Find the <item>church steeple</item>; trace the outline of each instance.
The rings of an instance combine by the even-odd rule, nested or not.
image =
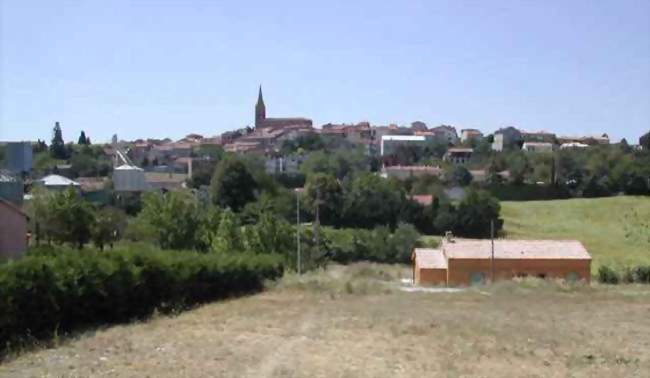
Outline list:
[[[256,128],[261,127],[263,127],[263,122],[266,117],[265,106],[263,99],[261,84],[259,87],[258,99],[255,108],[255,126]]]

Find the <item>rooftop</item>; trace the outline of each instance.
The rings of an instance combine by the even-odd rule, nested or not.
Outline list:
[[[77,186],[81,184],[62,176],[53,174],[44,177],[38,181],[42,183],[43,185],[48,186],[70,186],[68,185]]]
[[[495,258],[502,259],[591,259],[590,255],[580,241],[574,240],[518,240],[496,239],[494,243]],[[451,241],[443,240],[442,247],[447,257],[454,259],[487,259],[491,257],[491,241],[488,239],[457,239]]]
[[[416,259],[420,268],[437,269],[447,269],[447,260],[440,249],[416,248],[413,253],[412,257]]]
[[[383,135],[382,137],[382,141],[426,141],[426,139],[424,136],[414,135]]]

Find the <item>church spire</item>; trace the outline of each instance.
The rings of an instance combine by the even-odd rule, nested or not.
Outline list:
[[[262,90],[261,86],[260,84],[259,89],[257,104],[259,107],[260,103],[262,105],[264,105]]]
[[[255,126],[256,128],[263,127],[263,124],[266,117],[265,105],[263,100],[262,89],[260,84],[259,88],[258,97],[257,103],[255,107]]]

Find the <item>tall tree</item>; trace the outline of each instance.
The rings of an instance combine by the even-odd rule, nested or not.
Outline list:
[[[86,145],[88,141],[88,140],[86,136],[84,131],[82,130],[78,139],[78,140],[77,144],[82,145]]]
[[[53,137],[51,141],[50,147],[50,152],[52,156],[57,159],[67,159],[67,153],[64,141],[62,137],[62,130],[60,126],[59,122],[55,122],[55,125],[53,129]]]
[[[241,210],[247,203],[255,200],[258,184],[243,162],[236,158],[232,157],[224,160],[217,167],[211,182],[211,190],[212,200],[214,204],[224,208],[229,208],[235,211]]]

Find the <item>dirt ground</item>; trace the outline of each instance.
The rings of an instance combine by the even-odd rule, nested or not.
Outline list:
[[[650,371],[650,287],[618,286],[567,287],[560,284],[535,281],[502,284],[456,293],[405,293],[395,287],[401,271],[391,267],[358,265],[350,267],[337,267],[301,278],[289,277],[262,294],[206,305],[173,317],[156,317],[146,322],[97,330],[66,341],[56,348],[27,352],[0,366],[0,377],[363,377],[428,377],[433,376],[510,377],[601,376],[622,377],[647,376]]]

